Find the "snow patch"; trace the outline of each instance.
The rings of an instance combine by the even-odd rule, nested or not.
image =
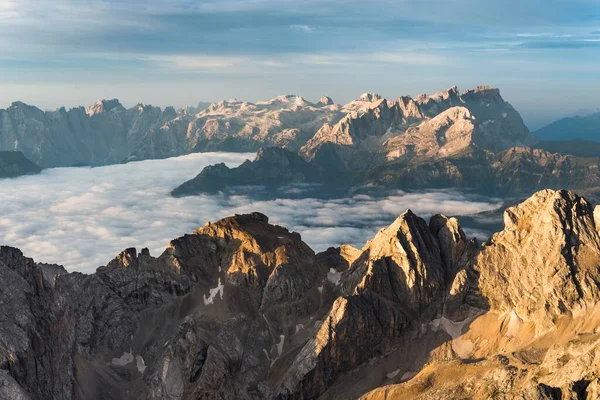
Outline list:
[[[505,118],[509,115],[505,112],[503,114],[502,112],[502,117]]]
[[[118,366],[124,366],[133,362],[134,361],[134,357],[132,353],[133,352],[125,352],[122,356],[118,358],[113,358],[110,363],[110,364]]]
[[[141,375],[142,374],[143,374],[145,370],[148,367],[146,367],[144,359],[139,355],[136,355],[135,360],[136,358],[136,366]]]
[[[432,321],[430,324],[431,328],[435,331],[440,329],[447,333],[452,339],[452,348],[457,355],[462,358],[467,358],[473,350],[473,343],[469,340],[461,339],[462,331],[463,327],[474,318],[467,318],[463,321],[455,322],[450,320],[445,317],[441,317]]]
[[[388,379],[392,379],[398,375],[400,371],[400,369],[397,369],[391,372],[386,374],[386,376]]]
[[[327,279],[332,283],[336,285],[339,285],[342,273],[337,271],[333,268],[330,268],[329,272],[327,274]]]
[[[278,356],[281,356],[283,349],[285,337],[285,335],[280,335],[280,342],[275,346],[277,346]]]
[[[412,371],[407,371],[409,372],[404,373],[401,378],[401,381],[405,381],[410,379],[417,375],[416,374],[416,373]]]
[[[513,337],[517,335],[521,328],[523,324],[523,320],[514,312],[516,311],[512,311],[510,314],[509,322],[508,322],[506,334],[507,337]]]
[[[205,305],[212,304],[213,304],[215,298],[218,293],[222,301],[223,297],[224,286],[225,285],[221,284],[221,278],[218,278],[218,286],[215,288],[209,290],[210,294],[211,295],[207,298],[205,294],[203,297],[204,303]]]
[[[322,295],[323,289],[324,286],[322,285],[318,287],[319,294],[320,292]]]

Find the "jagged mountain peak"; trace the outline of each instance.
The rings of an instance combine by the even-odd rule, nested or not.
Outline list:
[[[31,106],[21,101],[13,101],[10,106],[12,108],[26,108],[31,107]]]
[[[309,103],[301,96],[292,94],[289,94],[285,95],[281,95],[274,98],[266,102],[268,104],[285,103],[289,103],[297,105],[308,105]],[[259,102],[256,104],[260,104],[263,102]]]
[[[106,99],[96,101],[86,109],[87,114],[90,116],[109,112],[113,110],[118,111],[124,111],[125,109],[124,107],[117,98],[108,100]]]
[[[426,94],[420,94],[415,98],[415,102],[423,104],[431,101],[435,102],[439,102],[453,100],[457,100],[460,95],[457,85],[450,88],[430,95]]]
[[[430,121],[426,121],[425,123],[433,123],[436,121],[448,119],[453,120],[466,119],[470,120],[474,120],[475,118],[469,109],[463,106],[454,106],[442,112],[431,119]]]
[[[358,99],[359,101],[368,102],[376,102],[384,99],[382,96],[376,93],[372,92],[368,92],[361,94]]]
[[[334,103],[334,102],[331,97],[327,96],[322,96],[319,100],[318,104],[322,106],[333,105]]]

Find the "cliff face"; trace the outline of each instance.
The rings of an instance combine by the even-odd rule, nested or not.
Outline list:
[[[258,213],[238,215],[205,225],[192,234],[173,240],[161,256],[152,257],[147,250],[127,249],[93,275],[66,272],[61,266],[34,263],[15,248],[0,247],[0,298],[3,315],[0,332],[0,397],[21,399],[124,398],[186,399],[343,398],[501,398],[543,399],[549,396],[593,396],[598,393],[600,301],[600,237],[597,210],[573,192],[545,190],[505,212],[505,228],[481,247],[467,238],[456,219],[435,215],[428,223],[408,210],[360,249],[346,246],[316,254],[301,240],[300,235],[269,223],[267,217]]]
[[[0,151],[0,178],[11,178],[29,174],[35,174],[40,172],[41,168],[36,165],[25,157],[21,152],[4,151]]]

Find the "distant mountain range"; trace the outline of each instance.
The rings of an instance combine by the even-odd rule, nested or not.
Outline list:
[[[485,193],[506,194],[527,194],[542,188],[588,188],[600,186],[599,153],[593,155],[594,147],[569,145],[551,146],[549,142],[539,142],[527,129],[517,111],[501,97],[498,89],[481,86],[461,93],[454,87],[430,96],[422,95],[414,99],[405,96],[391,102],[376,94],[368,93],[343,107],[348,113],[335,124],[325,124],[301,147],[297,155],[287,150],[270,149],[259,153],[255,161],[230,169],[223,165],[208,167],[195,178],[175,189],[173,193],[180,196],[228,189],[237,185],[256,184],[271,188],[291,183],[321,183],[328,187],[373,185],[388,188],[433,188],[456,187],[474,188]],[[286,177],[285,182],[273,178],[274,174]]]
[[[366,93],[346,105],[337,105],[326,95],[315,104],[295,95],[279,96],[267,101],[253,103],[230,100],[209,105],[205,103],[179,110],[169,107],[164,109],[140,104],[127,110],[116,100],[101,100],[89,107],[46,111],[17,102],[0,112],[0,150],[18,151],[40,167],[111,164],[146,159],[162,158],[203,151],[256,151],[272,147],[285,148],[286,152],[271,150],[260,153],[256,164],[247,163],[232,171],[224,165],[210,167],[192,181],[175,189],[174,194],[181,195],[223,190],[235,185],[252,184],[274,187],[291,183],[321,183],[331,186],[375,185],[390,188],[471,187],[484,191],[529,193],[540,188],[586,188],[600,186],[598,146],[589,143],[597,139],[595,127],[600,121],[600,114],[565,118],[533,134],[529,132],[518,112],[502,98],[498,89],[486,85],[460,93],[456,86],[432,95],[404,96],[390,101],[374,93]],[[589,142],[574,141],[576,137]]]
[[[333,104],[329,98],[317,104],[310,103],[298,96],[279,96],[269,101],[253,103],[230,101],[224,101],[207,106],[201,102],[198,107],[190,107],[176,111],[173,107],[161,108],[141,104],[129,109],[124,108],[116,99],[99,101],[87,108],[79,107],[68,110],[61,108],[55,111],[44,111],[20,102],[14,102],[9,108],[0,110],[0,150],[21,151],[30,160],[43,167],[69,166],[82,164],[93,165],[113,164],[136,160],[163,158],[201,151],[255,151],[263,145],[281,146],[298,149],[326,123],[332,123],[342,118],[345,114],[343,107]]]
[[[545,141],[565,141],[580,140],[600,142],[600,110],[583,115],[579,115],[563,118],[544,127],[535,132],[535,136],[539,139]]]

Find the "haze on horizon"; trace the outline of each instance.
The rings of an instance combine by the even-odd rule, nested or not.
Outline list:
[[[140,102],[163,106],[181,106],[235,97],[241,100],[255,101],[286,93],[299,94],[313,101],[326,94],[341,104],[369,90],[391,98],[406,94],[432,93],[456,84],[463,90],[485,83],[500,88],[505,99],[515,106],[531,129],[584,108],[599,108],[596,92],[600,92],[600,4],[593,0],[508,0],[500,3],[469,0],[419,2],[379,0],[364,2],[353,0],[256,0],[252,1],[130,0],[0,0],[0,109],[19,99],[45,109],[87,105],[100,98],[119,98],[127,107]]]

